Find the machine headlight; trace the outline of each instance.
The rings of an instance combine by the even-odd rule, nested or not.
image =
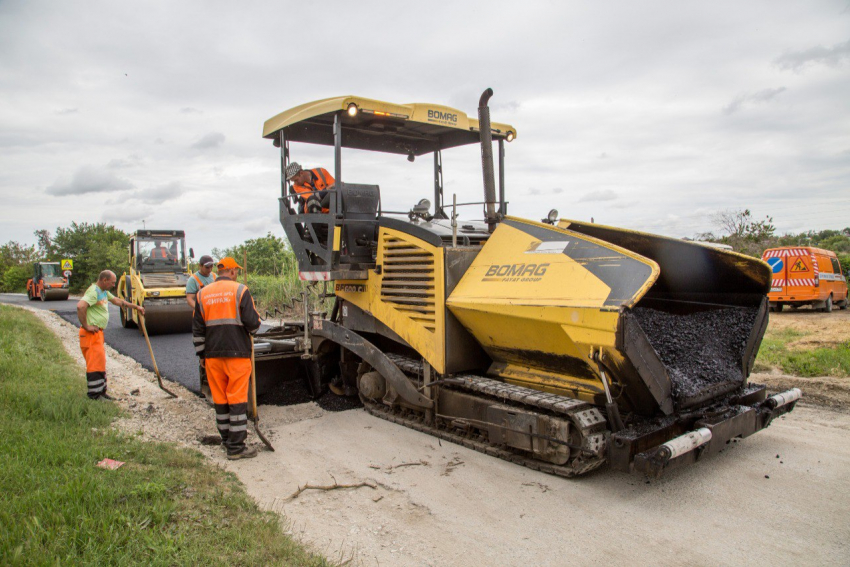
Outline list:
[[[511,142],[513,141],[515,137],[515,133],[512,131],[508,131],[506,138],[507,142]]]
[[[551,209],[547,215],[547,219],[550,224],[555,224],[558,218],[559,214],[557,210],[555,209]]]
[[[358,113],[358,108],[356,104],[354,103],[350,103],[347,108],[347,112],[350,116],[355,117]]]
[[[422,198],[413,208],[414,213],[419,214],[427,214],[430,210],[431,204],[429,200]]]

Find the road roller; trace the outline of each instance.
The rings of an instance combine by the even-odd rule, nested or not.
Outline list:
[[[185,233],[181,230],[138,230],[129,238],[129,272],[125,272],[118,280],[117,295],[128,302],[145,307],[145,324],[148,334],[191,333],[192,311],[186,300],[185,287],[191,274],[188,270],[185,243]],[[137,310],[121,308],[119,313],[123,328],[139,328],[139,316]]]
[[[354,96],[324,99],[288,110],[265,122],[263,135],[279,148],[283,170],[291,164],[290,144],[300,142],[333,146],[335,184],[316,195],[294,192],[283,174],[279,202],[281,223],[297,259],[300,279],[314,282],[319,295],[335,297],[331,313],[305,307],[302,324],[268,340],[266,346],[301,362],[314,387],[358,395],[366,410],[376,416],[520,465],[564,477],[583,475],[608,464],[614,470],[656,476],[724,449],[732,440],[752,435],[795,407],[802,394],[798,388],[774,394],[748,380],[767,325],[771,270],[762,260],[692,242],[625,229],[560,218],[554,209],[541,221],[509,216],[505,190],[505,147],[518,137],[514,126],[490,121],[488,88],[480,98],[477,119],[451,107],[427,103],[397,104]],[[404,212],[383,210],[379,183],[348,183],[342,172],[343,148],[399,155],[399,165],[423,157],[433,160],[434,199],[420,199]],[[484,200],[466,204],[444,199],[442,151],[473,143],[481,146]],[[329,213],[308,207],[311,200],[321,201]],[[463,207],[472,207],[472,220],[461,220]]]
[[[69,296],[69,283],[68,278],[64,276],[59,262],[37,262],[33,264],[33,277],[27,281],[27,295],[29,300],[53,301],[54,300],[67,300]]]

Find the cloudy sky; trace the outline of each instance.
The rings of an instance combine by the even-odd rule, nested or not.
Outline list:
[[[341,2],[51,2],[0,0],[0,239],[34,243],[33,230],[84,221],[112,223],[129,232],[139,227],[184,229],[196,253],[272,232],[283,235],[277,216],[279,153],[261,134],[263,121],[284,110],[315,99],[351,94],[401,103],[423,101],[445,104],[474,115],[481,90],[493,87],[492,118],[515,125],[519,135],[507,151],[507,185],[511,214],[540,219],[554,206],[563,216],[681,237],[712,229],[711,216],[721,210],[749,207],[757,217],[771,215],[780,231],[850,227],[850,1],[844,0],[697,2],[666,1],[433,3],[349,1]],[[385,208],[407,208],[432,193],[431,160],[343,151],[344,180],[380,184]],[[479,200],[483,190],[477,146],[444,152],[445,194],[457,193],[459,200]],[[292,146],[294,160],[309,166],[332,164],[328,148],[301,144]]]

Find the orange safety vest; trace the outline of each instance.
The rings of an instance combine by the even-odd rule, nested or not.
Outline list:
[[[215,282],[198,294],[197,298],[202,317],[207,326],[228,325],[243,326],[239,304],[247,286],[232,280],[226,279]]]
[[[155,248],[151,251],[150,257],[153,258],[159,257],[163,258],[168,258],[169,256],[168,252],[167,252],[166,248],[159,246],[161,247]],[[158,256],[158,254],[161,254],[161,256]]]
[[[224,277],[220,277],[214,282],[206,286],[198,292],[193,324],[193,340],[197,354],[206,358],[251,358],[251,340],[249,333],[254,334],[260,327],[260,319],[250,293],[245,285]]]
[[[335,184],[335,179],[330,175],[328,171],[323,168],[315,168],[310,170],[315,179],[313,184],[308,183],[304,185],[294,185],[293,190],[305,201],[304,212],[307,212],[306,202],[312,193],[315,193]],[[321,213],[329,213],[329,208],[323,208]]]
[[[198,276],[196,272],[195,274],[194,272],[193,277],[195,279],[199,286],[199,292],[205,285],[202,281]],[[213,278],[213,282],[211,283],[214,283],[216,279],[216,275],[215,274],[211,274]]]

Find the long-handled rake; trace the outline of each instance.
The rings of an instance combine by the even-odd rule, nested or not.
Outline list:
[[[166,388],[164,386],[155,358],[146,328],[144,315],[139,314],[140,325],[144,335],[150,354],[154,369],[158,382],[160,388],[170,396],[173,398],[177,398],[178,396]]]
[[[259,421],[257,400],[256,395],[256,375],[255,354],[253,337],[251,337],[251,378],[249,386],[249,406],[248,410],[249,416],[253,421],[255,431],[259,438],[270,451],[276,451],[270,442],[259,429],[258,422]]]

